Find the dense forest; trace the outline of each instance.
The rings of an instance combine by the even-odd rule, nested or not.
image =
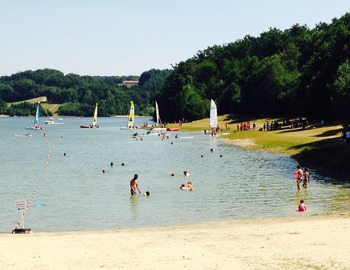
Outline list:
[[[331,121],[336,120],[349,121],[350,95],[350,13],[338,19],[334,19],[330,24],[320,23],[311,29],[304,25],[295,24],[290,29],[282,30],[272,28],[256,37],[249,36],[231,43],[220,46],[213,46],[201,51],[191,58],[177,64],[170,70],[149,70],[139,76],[121,77],[95,77],[70,74],[65,75],[60,71],[48,69],[20,72],[11,76],[0,77],[0,113],[13,114],[10,108],[6,107],[6,103],[45,95],[50,103],[62,104],[58,113],[64,115],[81,115],[90,116],[94,103],[99,102],[99,115],[104,116],[127,113],[130,100],[134,100],[137,114],[151,115],[154,109],[154,99],[159,102],[161,118],[168,122],[184,119],[189,121],[209,117],[209,99],[215,99],[219,114],[247,114],[257,116],[279,116],[294,117],[303,116],[313,120]],[[138,85],[128,86],[122,84],[122,80],[139,80]]]
[[[203,51],[199,51],[194,57],[176,65],[173,71],[156,97],[161,105],[160,112],[162,116],[170,121],[184,118],[190,120],[208,117],[209,100],[213,99],[217,102],[219,114],[233,113],[260,116],[270,116],[274,115],[291,117],[304,116],[314,120],[349,120],[350,96],[350,13],[339,19],[334,19],[330,24],[320,23],[313,29],[296,24],[284,31],[273,28],[257,37],[247,36],[243,39],[226,45],[210,47]]]
[[[122,77],[112,76],[81,76],[74,74],[69,74],[65,75],[59,71],[51,69],[41,69],[43,70],[21,72],[8,76],[4,76],[0,77],[0,114],[17,115],[21,116],[28,115],[34,115],[36,104],[22,103],[7,107],[7,103],[25,100],[41,96],[46,96],[49,103],[56,104],[62,104],[57,113],[61,115],[91,116],[96,103],[99,103],[99,116],[106,116],[127,114],[129,112],[130,100],[134,100],[137,114],[142,115],[151,115],[154,111],[154,97],[160,90],[171,70],[159,70],[153,69],[142,73],[141,76],[126,76]],[[139,81],[138,84],[123,84],[124,81],[133,81]]]

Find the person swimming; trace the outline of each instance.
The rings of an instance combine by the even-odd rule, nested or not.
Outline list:
[[[194,190],[192,182],[188,182],[187,185],[183,184],[180,186],[180,189],[183,190],[187,190],[191,191]]]
[[[187,185],[187,189],[189,190],[193,190],[193,186],[192,182],[188,182]]]

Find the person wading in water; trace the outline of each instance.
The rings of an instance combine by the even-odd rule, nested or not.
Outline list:
[[[136,173],[133,178],[133,179],[130,180],[130,189],[131,195],[133,195],[137,194],[137,190],[140,194],[141,192],[139,188],[137,178],[138,180],[138,176]]]

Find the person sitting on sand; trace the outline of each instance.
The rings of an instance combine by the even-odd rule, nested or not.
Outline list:
[[[299,204],[298,209],[299,212],[303,212],[307,210],[307,208],[305,204],[303,199],[301,199]]]
[[[190,175],[186,169],[183,173],[184,173],[184,176],[189,176]]]

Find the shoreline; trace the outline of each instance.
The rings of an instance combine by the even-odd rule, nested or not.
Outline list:
[[[252,120],[246,120],[253,117],[235,117],[227,114],[218,116],[218,122],[220,127],[226,127],[221,131],[225,133],[218,138],[234,145],[252,150],[260,150],[287,155],[294,159],[303,167],[307,167],[330,179],[332,183],[341,184],[349,184],[350,174],[348,168],[350,164],[350,155],[349,146],[341,140],[341,135],[344,127],[339,123],[330,123],[320,126],[315,126],[315,124],[310,124],[305,128],[299,127],[295,128],[285,127],[279,129],[267,131],[260,131],[256,129],[244,131],[239,131],[236,126],[243,122],[250,121],[254,121],[257,127],[262,127],[265,122],[282,121],[278,118],[260,118]],[[206,118],[191,122],[183,123],[181,131],[201,131],[207,128],[210,119]],[[173,127],[178,124],[170,124]]]
[[[1,269],[25,270],[64,269],[143,269],[346,269],[350,268],[350,263],[347,257],[350,251],[346,236],[350,233],[349,219],[350,212],[325,214],[317,216],[306,216],[302,212],[300,217],[264,218],[247,219],[213,222],[177,226],[145,228],[117,229],[96,231],[34,233],[25,235],[0,234],[2,242],[2,258],[0,262]]]

